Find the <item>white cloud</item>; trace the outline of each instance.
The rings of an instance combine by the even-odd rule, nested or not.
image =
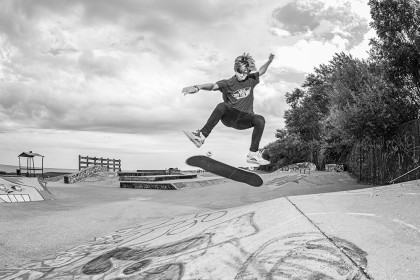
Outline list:
[[[321,64],[330,60],[336,52],[341,51],[345,42],[341,38],[337,37],[333,41],[326,43],[319,41],[313,41],[301,40],[297,43],[291,46],[283,46],[278,48],[276,52],[276,59],[274,63],[275,66],[282,66],[308,73]]]
[[[292,34],[288,31],[280,28],[275,27],[271,27],[273,28],[270,28],[271,33],[272,33],[277,36],[280,37],[287,37],[291,35]]]
[[[350,50],[350,54],[354,56],[355,57],[362,59],[366,59],[368,56],[368,50],[370,49],[369,42],[370,44],[370,39],[374,38],[376,36],[376,32],[373,30],[371,30],[364,35],[364,39],[361,43]]]
[[[181,130],[201,128],[216,105],[222,101],[220,92],[201,92],[195,95],[183,96],[180,90],[186,86],[218,81],[233,75],[233,62],[236,56],[248,51],[254,56],[258,67],[265,63],[270,52],[275,52],[276,58],[256,89],[255,109],[266,117],[267,123],[262,143],[273,141],[275,129],[283,125],[282,116],[286,108],[284,94],[303,83],[304,75],[320,64],[329,61],[336,52],[348,50],[361,56],[368,46],[362,19],[368,16],[366,3],[359,1],[351,3],[352,16],[337,22],[337,17],[350,10],[343,2],[317,2],[315,6],[323,7],[322,11],[315,11],[312,1],[273,0],[261,2],[248,0],[238,1],[182,1],[136,1],[132,0],[110,1],[42,1],[2,0],[0,4],[0,134],[0,163],[14,163],[16,154],[22,152],[20,147],[40,151],[56,161],[53,165],[64,166],[55,153],[62,153],[68,162],[79,152],[92,150],[98,155],[110,153],[117,157],[119,153],[133,166],[140,156],[147,153],[147,162],[159,166],[159,160],[153,163],[153,154],[165,153],[171,166],[182,164],[188,153],[198,153],[184,137]],[[219,125],[206,144],[217,155],[240,166],[249,144],[251,130],[239,132]],[[295,12],[288,23],[277,17],[285,7]],[[233,138],[238,139],[233,146],[228,140]],[[306,19],[295,15],[310,15]]]

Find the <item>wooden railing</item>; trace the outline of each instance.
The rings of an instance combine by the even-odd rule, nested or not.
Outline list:
[[[102,166],[106,166],[108,167],[108,171],[112,171],[116,172],[117,171],[121,171],[121,160],[119,159],[115,159],[92,157],[86,156],[86,157],[79,155],[79,171],[85,168],[96,165]]]

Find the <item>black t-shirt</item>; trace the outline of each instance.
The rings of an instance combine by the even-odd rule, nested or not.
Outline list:
[[[250,113],[254,113],[253,110],[254,93],[253,92],[254,88],[259,82],[259,73],[255,72],[248,75],[246,79],[242,81],[238,81],[235,75],[229,79],[225,80],[218,81],[216,84],[219,86],[219,90],[223,93],[223,98],[224,102],[228,104],[232,107],[240,111]]]

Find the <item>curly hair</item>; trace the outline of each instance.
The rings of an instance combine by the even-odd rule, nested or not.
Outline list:
[[[244,55],[238,56],[235,60],[234,67],[234,71],[236,71],[241,68],[242,65],[245,66],[248,71],[252,72],[257,70],[255,65],[255,61],[250,54],[246,53],[242,54]]]

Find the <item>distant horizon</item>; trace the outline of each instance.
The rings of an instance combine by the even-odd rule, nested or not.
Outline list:
[[[16,172],[16,169],[19,168],[19,164],[13,165],[0,163],[0,171],[4,171],[9,173],[12,172]],[[48,169],[66,170],[70,170],[74,171],[79,169],[77,168],[70,168],[52,167],[48,167],[44,166],[44,171]],[[39,166],[35,165],[36,168],[39,168],[37,167]],[[41,168],[41,166],[38,167]],[[26,168],[26,163],[25,166]],[[21,167],[23,166],[22,164]]]
[[[11,164],[6,164],[0,163],[0,171],[4,171],[9,173],[14,172],[16,172],[16,170],[19,166],[19,164],[15,165]],[[44,166],[44,172],[47,170],[61,170],[66,171],[64,170],[73,171],[79,171],[79,169],[77,168],[72,168],[52,167],[48,167]],[[147,169],[126,169],[122,168],[122,171],[126,171],[145,170],[168,170],[168,168],[156,169],[151,168]],[[199,170],[200,168],[189,166],[187,165],[187,169],[183,169],[179,168],[179,170],[184,171],[190,171]],[[41,166],[39,166],[35,165],[36,168],[41,168]],[[24,167],[22,163],[20,167]],[[26,163],[25,166],[26,168]],[[177,167],[172,167],[175,168]]]

